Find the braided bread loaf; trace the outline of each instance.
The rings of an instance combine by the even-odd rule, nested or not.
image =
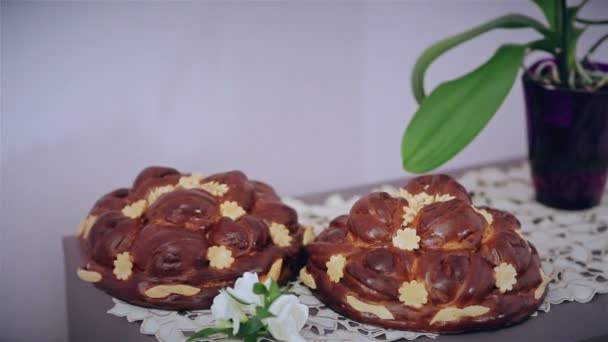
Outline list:
[[[182,310],[209,308],[219,289],[232,285],[245,271],[258,272],[263,278],[270,276],[283,284],[294,276],[302,264],[302,244],[305,237],[309,242],[314,238],[312,231],[299,225],[296,212],[281,202],[274,190],[264,183],[249,180],[242,172],[234,171],[205,177],[195,174],[182,174],[173,168],[151,167],[142,171],[135,180],[131,189],[118,189],[99,199],[81,225],[79,233],[82,261],[77,273],[82,280],[89,282],[113,296],[130,303],[147,307]]]
[[[395,198],[384,192],[371,193],[354,204],[349,214],[335,218],[327,229],[306,247],[309,257],[307,265],[300,272],[300,279],[327,305],[343,315],[358,321],[395,329],[444,333],[458,332],[509,325],[525,319],[537,309],[544,297],[548,280],[543,274],[536,249],[521,235],[519,221],[510,214],[492,209],[474,207],[466,190],[448,175],[418,177],[407,184]]]

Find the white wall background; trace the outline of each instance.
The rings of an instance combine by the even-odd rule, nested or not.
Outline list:
[[[400,163],[400,139],[406,124],[416,108],[409,86],[410,71],[418,54],[432,42],[487,19],[510,12],[524,12],[541,19],[540,12],[528,1],[470,1],[326,2],[2,2],[1,14],[1,205],[1,285],[2,301],[0,322],[1,340],[62,340],[66,338],[65,303],[61,237],[74,232],[79,221],[96,198],[109,189],[128,184],[140,168],[155,163],[208,173],[237,168],[258,179],[269,181],[283,194],[299,194],[404,176]],[[519,82],[497,115],[476,141],[445,167],[451,168],[526,155],[521,87]],[[537,35],[530,30],[493,32],[452,52],[433,66],[426,81],[429,88],[474,67],[491,55],[499,42],[527,41]],[[585,12],[590,18],[608,14],[608,1],[592,0]],[[583,49],[603,32],[594,30],[581,39]],[[37,321],[37,328],[26,329],[22,318]],[[606,47],[597,56],[607,59]]]

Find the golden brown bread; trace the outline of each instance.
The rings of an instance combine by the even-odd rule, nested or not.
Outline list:
[[[296,211],[282,203],[271,187],[263,183],[249,180],[242,172],[234,171],[205,177],[195,174],[182,174],[175,169],[163,167],[150,167],[140,172],[130,189],[118,189],[99,199],[81,225],[79,233],[82,261],[77,275],[117,298],[136,305],[165,309],[187,310],[209,308],[219,289],[233,284],[246,271],[256,272],[263,277],[271,276],[283,284],[295,276],[302,263],[302,244],[304,229],[298,223]]]
[[[395,198],[384,192],[371,193],[354,204],[349,214],[335,218],[328,228],[306,247],[309,257],[307,266],[300,271],[300,278],[325,304],[348,317],[358,321],[395,329],[445,333],[491,328],[513,324],[526,318],[538,308],[544,297],[548,280],[542,273],[539,257],[534,247],[522,237],[518,220],[508,213],[488,208],[475,208],[464,188],[449,176],[437,175],[419,177],[409,182]]]

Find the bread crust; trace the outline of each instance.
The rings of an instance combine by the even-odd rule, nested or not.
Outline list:
[[[184,174],[168,167],[149,167],[140,172],[131,188],[122,188],[106,194],[96,202],[81,226],[79,237],[81,249],[81,263],[78,273],[79,277],[114,297],[139,306],[172,310],[208,309],[220,289],[231,285],[245,272],[257,272],[263,279],[270,272],[281,285],[294,278],[304,262],[302,244],[304,229],[299,223],[296,212],[282,202],[271,186],[263,183],[249,180],[240,170],[220,173],[205,177],[195,174]],[[268,229],[273,224],[281,232],[281,245],[276,244]]]
[[[434,175],[415,178],[402,188],[400,195],[394,196],[381,192],[370,193],[354,204],[349,214],[338,217],[306,248],[309,258],[304,272],[307,284],[314,284],[313,292],[321,301],[336,311],[356,321],[396,329],[437,333],[454,333],[507,326],[524,320],[537,310],[546,295],[548,279],[542,274],[540,259],[534,246],[521,234],[519,221],[512,214],[489,208],[475,208],[469,195],[463,187],[447,175]],[[342,264],[329,263],[339,255]],[[336,281],[336,274],[343,275]]]

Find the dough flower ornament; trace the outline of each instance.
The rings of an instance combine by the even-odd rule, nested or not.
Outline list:
[[[288,294],[286,288],[281,288],[275,280],[270,277],[262,284],[256,273],[247,272],[235,282],[234,288],[223,288],[214,299],[211,308],[212,315],[215,320],[215,326],[203,329],[190,336],[187,341],[201,341],[212,335],[221,334],[231,338],[240,338],[251,342],[256,341],[260,337],[271,337],[279,341],[296,342],[305,341],[299,332],[303,327],[308,317],[308,307],[300,303],[296,295]]]

